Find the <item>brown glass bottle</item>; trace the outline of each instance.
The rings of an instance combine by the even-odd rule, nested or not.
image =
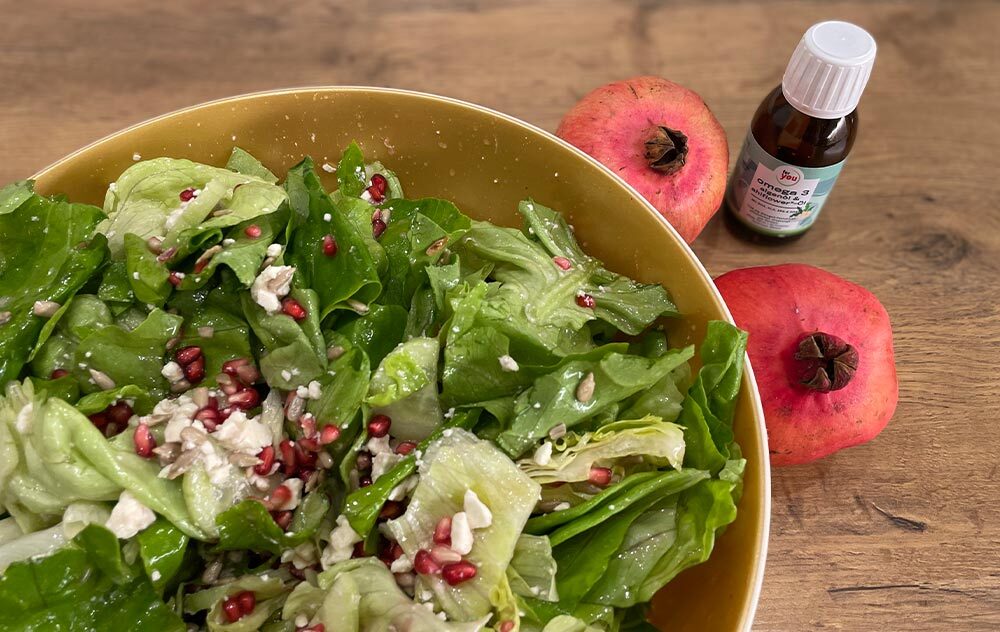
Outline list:
[[[751,123],[750,132],[756,141],[767,153],[783,162],[801,167],[813,168],[834,165],[846,159],[853,146],[858,128],[858,115],[856,109],[845,116],[835,119],[823,119],[810,116],[796,109],[785,98],[780,84],[764,99],[756,111]],[[741,237],[760,243],[785,243],[803,236],[806,231],[786,236],[767,235],[753,230],[741,220],[732,207],[731,196],[726,195],[725,216],[727,226]]]

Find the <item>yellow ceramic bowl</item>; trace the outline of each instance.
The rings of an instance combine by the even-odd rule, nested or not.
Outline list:
[[[309,154],[320,164],[327,161],[335,164],[344,146],[357,139],[367,157],[379,159],[397,173],[408,195],[446,197],[474,217],[517,226],[516,202],[529,196],[568,215],[585,250],[603,260],[613,270],[647,282],[659,282],[670,290],[684,317],[673,325],[672,343],[699,342],[709,319],[732,319],[708,274],[687,245],[643,198],[599,163],[548,133],[503,114],[463,102],[431,95],[384,89],[338,87],[287,90],[230,98],[175,112],[121,131],[66,157],[35,176],[40,193],[64,193],[72,200],[101,204],[108,184],[135,160],[167,155],[223,166],[235,144],[249,151],[279,175]],[[752,375],[745,376],[734,429],[748,461],[744,491],[736,521],[720,536],[709,562],[684,572],[654,598],[653,620],[661,630],[706,632],[742,630],[750,628],[763,576],[769,520],[769,464],[763,417]],[[332,174],[319,172],[329,189],[336,184]]]

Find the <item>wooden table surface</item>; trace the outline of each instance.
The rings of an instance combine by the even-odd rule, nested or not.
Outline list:
[[[729,133],[731,152],[737,152],[753,110],[779,79],[797,39],[812,22],[834,18],[851,20],[869,29],[879,42],[879,55],[861,109],[860,137],[836,192],[813,231],[794,244],[772,249],[739,242],[716,220],[694,244],[712,274],[743,266],[794,261],[816,264],[864,285],[879,296],[893,318],[901,393],[896,417],[877,440],[818,463],[774,472],[770,550],[756,630],[1000,630],[1000,359],[1000,105],[999,2],[937,1],[887,2],[588,1],[516,2],[426,0],[324,3],[278,1],[66,2],[0,0],[0,182],[21,178],[94,139],[151,116],[210,99],[270,88],[325,84],[383,85],[441,93],[491,106],[552,130],[572,103],[598,84],[639,74],[661,74],[701,92]]]

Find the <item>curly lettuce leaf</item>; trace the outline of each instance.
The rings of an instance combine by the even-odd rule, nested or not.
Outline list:
[[[366,314],[347,318],[337,323],[337,333],[346,338],[349,343],[363,351],[368,357],[372,366],[378,366],[389,353],[403,340],[407,319],[407,311],[400,306],[371,304]]]
[[[217,519],[219,535],[218,550],[250,550],[279,554],[304,542],[315,533],[330,507],[328,498],[321,492],[313,492],[306,495],[304,500],[293,516],[293,520],[287,531],[283,531],[275,522],[267,510],[261,503],[254,500],[246,500],[222,513]]]
[[[31,353],[46,320],[34,314],[35,301],[51,301],[61,304],[67,303],[99,269],[108,253],[104,236],[92,236],[94,228],[103,216],[101,210],[89,205],[75,204],[34,195],[25,198],[26,187],[16,187],[10,191],[5,188],[8,207],[14,207],[8,212],[0,213],[0,232],[4,244],[0,251],[0,312],[6,322],[0,328],[0,385],[18,378]]]
[[[513,462],[493,445],[464,430],[451,429],[444,432],[442,438],[429,446],[422,457],[423,463],[419,469],[420,479],[406,512],[399,518],[387,523],[388,530],[401,545],[406,555],[412,559],[420,548],[429,548],[434,529],[441,517],[450,516],[462,510],[465,493],[471,489],[492,512],[494,522],[489,526],[475,531],[472,551],[465,557],[479,568],[476,577],[453,588],[437,576],[423,576],[419,581],[435,594],[437,601],[450,618],[457,621],[473,621],[491,612],[491,594],[504,578],[520,534],[539,495],[540,487],[520,471]]]
[[[547,537],[521,534],[516,544],[510,565],[507,570],[507,576],[513,593],[525,597],[530,597],[553,602],[559,601],[556,580],[557,565],[553,557],[551,545]]]
[[[366,402],[372,407],[372,414],[387,414],[393,421],[393,435],[400,439],[420,441],[428,437],[443,421],[443,413],[438,399],[437,380],[439,345],[435,338],[412,338],[400,344],[384,358],[372,377]]]
[[[274,184],[278,182],[278,178],[269,170],[256,158],[248,152],[239,147],[234,147],[226,165],[226,169],[245,175],[254,177],[269,183]]]
[[[0,628],[42,632],[54,629],[79,630],[116,629],[125,621],[136,629],[153,629],[168,632],[184,632],[186,626],[173,610],[164,602],[138,566],[127,562],[114,535],[102,527],[89,526],[77,536],[71,544],[49,556],[12,565],[0,578]]]
[[[311,290],[299,290],[295,288],[292,294],[308,312],[307,318],[300,323],[284,313],[269,314],[254,301],[248,293],[241,294],[241,302],[245,318],[263,348],[259,363],[261,372],[270,386],[290,390],[318,378],[326,368],[326,349],[322,338],[315,340],[319,327],[318,322],[316,293]]]
[[[161,592],[175,577],[181,569],[187,552],[190,539],[185,533],[163,518],[159,516],[156,521],[149,527],[139,532],[136,537],[139,547],[140,557],[147,575],[151,578],[154,588]]]

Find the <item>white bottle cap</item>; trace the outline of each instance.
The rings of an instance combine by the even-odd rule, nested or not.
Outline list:
[[[782,89],[785,99],[798,110],[813,117],[825,119],[836,119],[844,116],[855,110],[869,78],[876,54],[876,42],[868,32],[853,24],[841,21],[828,21],[815,24],[807,30],[791,57],[782,80]]]

